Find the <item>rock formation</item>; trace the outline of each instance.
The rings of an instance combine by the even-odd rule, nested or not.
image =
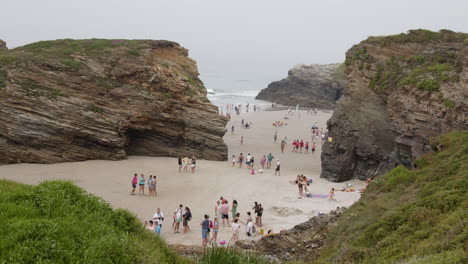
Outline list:
[[[6,45],[6,42],[0,39],[0,51],[7,51],[8,49]]]
[[[282,261],[310,261],[316,259],[322,246],[323,246],[326,238],[328,229],[335,223],[346,208],[337,208],[336,210],[324,215],[315,216],[304,222],[293,227],[292,229],[283,231],[280,233],[262,237],[259,241],[247,240],[239,240],[235,245],[243,249],[253,250],[271,257],[273,259],[278,259]]]
[[[21,162],[48,163],[94,159],[123,159],[128,155],[166,156],[195,155],[200,158],[222,160],[227,159],[227,148],[222,139],[225,132],[226,118],[218,116],[216,107],[210,104],[206,97],[206,90],[199,78],[195,61],[188,57],[188,51],[175,42],[148,40],[73,40],[65,39],[35,43],[0,53],[0,163],[14,163]]]
[[[468,44],[468,34],[457,33],[446,30],[435,32],[424,30],[413,30],[406,34],[384,37],[371,37],[350,49],[346,54],[346,63],[347,85],[332,117],[328,122],[328,130],[332,141],[324,144],[322,155],[322,177],[332,181],[344,181],[353,178],[365,179],[385,172],[400,164],[411,167],[415,159],[432,150],[431,138],[453,130],[468,130]]]
[[[268,87],[264,89],[257,95],[256,99],[264,100],[280,104],[294,106],[298,104],[305,107],[328,109],[334,109],[336,100],[341,97],[342,91],[345,85],[343,69],[344,64],[333,64],[323,65],[313,64],[311,65],[296,65],[293,69],[289,70],[287,78],[271,83]]]

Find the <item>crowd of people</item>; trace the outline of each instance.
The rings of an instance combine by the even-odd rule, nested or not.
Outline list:
[[[253,220],[251,211],[246,212],[245,222],[241,218],[241,213],[237,211],[238,206],[238,202],[233,199],[231,206],[226,198],[220,197],[220,199],[216,201],[214,208],[214,216],[211,221],[209,214],[204,215],[203,220],[200,224],[201,228],[202,245],[207,247],[208,243],[218,244],[218,233],[221,228],[230,228],[231,234],[229,241],[234,244],[240,237],[240,231],[243,224],[244,227],[246,238],[251,238],[257,231],[257,229],[262,227],[263,206],[259,203],[254,201],[254,205],[252,208],[255,218]],[[189,207],[180,204],[173,213],[172,233],[176,234],[180,233],[180,223],[182,223],[183,231],[181,231],[185,234],[191,231],[190,226],[190,222],[192,219],[192,213]],[[157,235],[161,235],[164,219],[164,215],[160,208],[158,208],[151,219],[143,223],[145,228]],[[220,244],[226,244],[225,240],[220,242]],[[259,232],[263,235],[263,229]]]
[[[148,179],[146,181],[144,174],[140,174],[140,177],[138,177],[137,173],[135,173],[131,181],[132,189],[130,193],[132,195],[136,195],[136,190],[137,184],[139,188],[138,191],[139,196],[140,195],[145,195],[145,185],[147,185],[148,189],[148,195],[153,197],[157,196],[157,192],[156,188],[157,184],[157,176],[150,175]]]
[[[197,162],[196,158],[193,154],[191,158],[188,158],[188,156],[183,156],[185,157],[179,156],[178,160],[179,172],[179,173],[183,171],[186,172],[188,171],[188,167],[192,168],[191,169],[192,174],[195,173],[196,166]]]
[[[256,174],[255,167],[255,158],[249,153],[245,157],[243,153],[240,153],[236,158],[236,155],[232,155],[232,168],[233,166],[234,168],[237,163],[239,168],[242,168],[245,163],[246,168],[249,170],[251,175],[255,175]],[[263,155],[260,161],[261,170],[260,168],[258,171],[259,173],[263,173],[265,169],[269,169],[271,168],[274,157],[271,152],[267,155]],[[280,160],[276,159],[275,175],[280,175]]]

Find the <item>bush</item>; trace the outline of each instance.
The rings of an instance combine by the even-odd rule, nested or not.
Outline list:
[[[272,264],[276,262],[269,260],[262,256],[256,255],[252,253],[248,253],[242,252],[236,249],[228,247],[214,247],[212,248],[205,248],[203,256],[197,261],[201,264],[248,264],[246,263],[253,264]]]
[[[10,181],[0,180],[0,238],[0,263],[189,263],[189,261],[178,256],[173,252],[156,236],[146,231],[134,215],[124,210],[113,210],[110,205],[98,198],[87,193],[82,189],[69,182],[55,181],[45,182],[35,186],[18,184]]]
[[[430,79],[426,79],[417,83],[416,87],[419,89],[428,91],[432,92],[435,91],[439,91],[440,85],[440,84],[438,81]]]

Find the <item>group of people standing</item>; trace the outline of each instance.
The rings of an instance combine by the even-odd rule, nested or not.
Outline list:
[[[157,194],[156,188],[157,184],[157,177],[152,175],[149,176],[148,180],[146,180],[144,174],[140,174],[140,177],[138,177],[137,173],[135,173],[131,181],[132,189],[130,193],[132,195],[136,195],[136,190],[137,184],[139,187],[139,191],[137,192],[141,195],[145,195],[145,185],[147,182],[149,196],[151,196],[155,197]]]
[[[180,155],[178,159],[179,173],[181,173],[183,169],[183,171],[186,172],[188,171],[188,167],[191,167],[191,170],[192,174],[195,173],[196,166],[197,162],[195,155],[192,155],[192,156],[189,160],[188,156],[183,157],[181,156]]]
[[[249,152],[246,157],[241,152],[236,158],[236,155],[232,155],[232,167],[236,166],[236,162],[241,169],[245,161],[246,168],[250,170],[252,175],[255,175],[255,159]],[[265,169],[270,169],[273,161],[274,157],[271,152],[267,155],[263,155],[263,156],[260,161],[261,170],[258,171],[263,173],[264,168]],[[280,174],[280,160],[276,158],[276,164],[275,175]]]
[[[311,149],[311,153],[315,153],[316,148],[316,144],[314,143],[313,142],[310,146],[308,141],[304,142],[304,140],[301,140],[297,139],[293,141],[292,145],[293,147],[292,152],[309,154],[309,148]]]

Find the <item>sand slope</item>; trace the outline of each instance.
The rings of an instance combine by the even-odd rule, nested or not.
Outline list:
[[[21,164],[0,166],[0,178],[13,180],[24,183],[36,184],[44,180],[60,179],[73,181],[90,192],[101,197],[115,207],[126,208],[133,212],[142,220],[149,220],[159,206],[167,218],[163,226],[163,236],[168,242],[188,245],[201,243],[200,223],[204,214],[214,215],[214,207],[216,200],[222,195],[230,201],[235,198],[239,204],[238,210],[241,214],[241,220],[245,220],[246,212],[252,208],[254,201],[260,202],[265,209],[263,220],[265,230],[271,229],[275,232],[290,228],[316,214],[320,211],[327,212],[339,206],[349,206],[360,198],[360,193],[352,193],[336,192],[337,202],[332,202],[327,199],[315,198],[298,199],[297,187],[289,182],[299,173],[309,176],[314,182],[308,189],[315,194],[327,194],[332,187],[341,188],[348,183],[332,183],[320,178],[320,143],[316,144],[319,150],[314,154],[291,153],[291,144],[293,137],[310,141],[310,126],[317,121],[320,127],[325,127],[326,120],[331,116],[331,112],[321,112],[317,115],[307,115],[307,111],[301,111],[301,119],[295,116],[288,120],[288,126],[277,128],[270,125],[277,120],[282,120],[287,111],[265,111],[254,113],[246,113],[239,116],[234,116],[228,124],[228,132],[224,138],[229,148],[229,157],[240,152],[253,154],[256,160],[256,168],[260,166],[261,155],[271,153],[281,161],[281,176],[273,176],[273,169],[267,170],[262,174],[250,175],[246,168],[231,167],[231,158],[225,162],[199,160],[196,173],[178,173],[177,158],[131,157],[127,160],[117,161],[103,161],[99,160],[46,165],[36,164]],[[138,195],[134,196],[129,195],[131,177],[135,173],[144,173],[146,177],[151,174],[158,176],[158,194],[156,198]],[[190,224],[192,231],[187,234],[173,234],[170,229],[172,222],[172,214],[179,203],[190,207],[194,216]],[[280,154],[280,143],[273,144],[274,131],[278,131],[278,140],[288,136],[288,145],[284,154]],[[230,236],[230,228],[221,228],[219,240],[228,240]],[[252,122],[254,126],[248,130],[240,127],[241,119]],[[350,181],[354,186],[363,187],[365,183],[358,181]],[[233,136],[230,131],[232,124],[236,125]],[[244,144],[240,145],[240,136],[244,136]],[[280,208],[273,210],[273,205]],[[241,238],[246,237],[242,231]]]

